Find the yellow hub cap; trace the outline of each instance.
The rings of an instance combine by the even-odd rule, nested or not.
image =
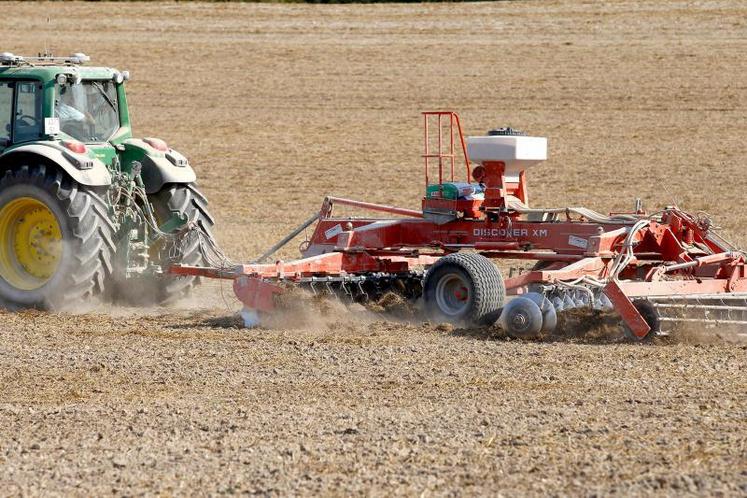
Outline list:
[[[13,200],[0,209],[0,276],[14,287],[24,290],[33,290],[45,284],[56,270],[62,255],[62,236],[58,220],[49,208],[41,201],[27,196]]]

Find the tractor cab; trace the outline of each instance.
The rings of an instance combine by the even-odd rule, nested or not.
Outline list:
[[[528,167],[547,159],[547,139],[543,137],[532,137],[511,128],[501,128],[489,131],[486,136],[467,137],[465,142],[458,115],[452,112],[423,112],[425,131],[425,148],[423,156],[425,163],[426,194],[423,200],[423,214],[425,218],[440,224],[449,222],[457,218],[476,219],[487,213],[510,210],[528,207],[525,171]],[[456,170],[457,154],[456,141],[458,139],[465,165],[466,173],[463,180],[457,180]],[[430,171],[435,162],[438,167],[437,177],[433,178]],[[470,172],[470,162],[478,163]],[[435,123],[437,133],[430,133]]]
[[[133,137],[124,83],[129,79],[129,72],[106,67],[85,65],[91,59],[80,52],[67,57],[42,56],[24,57],[3,51],[0,55],[0,171],[3,160],[13,153],[31,153],[41,155],[57,164],[77,181],[85,185],[102,186],[112,184],[112,175],[124,174],[131,178],[140,175],[148,193],[156,193],[165,183],[195,181],[195,175],[184,156],[171,148],[162,140],[150,137],[139,139]]]
[[[82,149],[77,143],[93,145],[120,142],[132,137],[123,82],[129,78],[128,71],[120,72],[112,68],[82,66],[90,57],[78,52],[69,57],[40,56],[36,57],[24,57],[5,52],[0,54],[0,151],[16,145],[36,141],[60,141],[73,143],[72,152]]]

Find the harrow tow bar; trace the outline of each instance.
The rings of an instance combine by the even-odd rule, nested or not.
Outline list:
[[[315,213],[304,222],[275,244],[258,258],[251,263],[264,263],[268,258],[274,254],[297,236],[304,230],[318,220],[320,216],[320,213]]]

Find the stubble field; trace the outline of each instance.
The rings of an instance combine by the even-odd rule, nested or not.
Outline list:
[[[242,492],[265,494],[475,494],[510,495],[701,494],[744,495],[747,491],[747,346],[716,340],[623,344],[596,338],[527,343],[436,325],[398,322],[371,311],[342,312],[257,330],[238,329],[229,287],[211,283],[176,308],[141,310],[105,307],[92,314],[0,313],[0,488],[3,494],[204,494]],[[233,260],[250,259],[318,208],[325,193],[416,208],[422,195],[420,111],[439,108],[459,110],[468,135],[507,125],[550,138],[550,160],[529,172],[531,202],[536,205],[584,205],[603,211],[631,208],[637,196],[650,208],[671,203],[712,214],[736,242],[747,242],[744,138],[747,133],[747,7],[737,2],[577,2],[551,1],[484,4],[328,6],[178,3],[2,4],[1,49],[29,55],[48,47],[59,53],[86,51],[95,63],[130,70],[129,101],[138,136],[159,136],[191,159],[217,222],[217,240]]]

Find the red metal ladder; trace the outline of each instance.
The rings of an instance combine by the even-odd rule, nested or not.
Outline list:
[[[429,168],[431,159],[438,159],[438,184],[442,184],[444,180],[443,175],[444,164],[447,163],[450,167],[450,181],[454,181],[456,157],[455,142],[455,124],[464,158],[466,171],[466,182],[470,179],[469,160],[459,117],[457,113],[450,111],[427,111],[422,113],[424,120],[424,153],[425,179],[426,189],[429,184]],[[431,152],[430,144],[429,125],[430,121],[437,121],[438,135],[437,152]],[[448,124],[448,132],[445,137],[444,124]],[[444,138],[448,139],[448,143],[444,143]],[[449,149],[445,150],[447,144]]]

